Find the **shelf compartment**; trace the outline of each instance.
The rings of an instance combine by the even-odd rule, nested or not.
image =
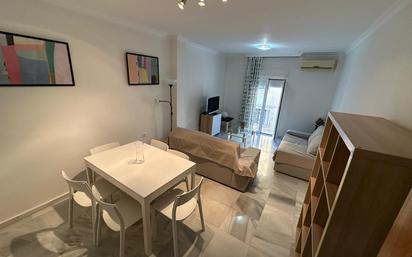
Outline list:
[[[317,153],[316,157],[312,171],[311,176],[312,177],[316,178],[318,176],[321,166],[321,158],[319,153]]]
[[[308,235],[306,239],[302,248],[302,257],[312,257],[312,243],[311,228],[309,228],[308,233]]]
[[[300,254],[301,253],[302,235],[301,231],[299,231],[299,234],[296,240],[296,244],[295,251],[296,252]]]
[[[297,229],[301,229],[302,227],[303,213],[303,207],[302,207],[298,221],[297,228]]]
[[[323,227],[318,225],[315,223],[313,223],[311,228],[312,240],[312,256],[316,256],[316,255],[319,245],[321,238],[322,237],[324,228]]]
[[[306,213],[303,220],[303,224],[306,226],[310,226],[311,222],[311,203],[309,203],[307,208]]]
[[[310,227],[304,226],[302,228],[301,244],[301,248],[302,252],[305,244],[305,241],[306,243],[308,237],[310,237]]]
[[[313,218],[313,223],[315,223],[320,226],[324,227],[326,224],[327,220],[329,216],[329,210],[327,202],[326,195],[325,187],[323,187],[320,198],[319,199],[317,207],[315,211],[315,214]]]
[[[333,126],[332,126],[329,134],[328,139],[324,148],[325,151],[324,154],[322,161],[326,161],[328,162],[330,161],[332,157],[333,151],[338,140],[339,134],[335,127]],[[326,171],[328,170],[323,170]]]
[[[324,183],[324,179],[323,172],[320,172],[317,177],[315,181],[314,187],[312,193],[314,195],[318,197],[319,197],[322,189],[322,187]]]
[[[326,146],[327,141],[331,130],[333,125],[330,119],[328,118],[326,122],[322,138],[320,146],[321,148],[325,148]]]
[[[338,186],[330,182],[326,182],[325,184],[327,200],[329,209],[330,210],[332,209],[333,203],[334,203],[338,188]]]
[[[313,219],[315,215],[316,210],[319,200],[320,199],[316,196],[312,195],[311,200],[311,218]]]
[[[327,173],[326,180],[327,181],[337,185],[340,184],[342,177],[347,165],[350,156],[350,152],[343,140],[343,139],[339,137],[338,141],[335,147],[331,161],[331,164]]]

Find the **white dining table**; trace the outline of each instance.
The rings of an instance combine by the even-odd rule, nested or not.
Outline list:
[[[191,174],[191,185],[193,189],[195,178],[195,163],[167,152],[146,144],[143,145],[145,162],[141,164],[129,164],[131,160],[135,159],[136,153],[135,143],[133,142],[93,155],[84,158],[88,173],[95,172],[140,203],[142,211],[145,253],[149,256],[152,255],[152,239],[150,218],[151,204],[156,198],[174,186],[185,177]]]

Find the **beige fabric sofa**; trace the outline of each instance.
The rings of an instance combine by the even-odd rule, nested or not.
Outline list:
[[[181,151],[189,155],[192,161],[197,162],[196,172],[201,175],[243,192],[245,191],[248,185],[256,177],[260,154],[260,150],[253,148],[242,149],[239,144],[234,142],[217,138],[202,132],[180,128],[176,128],[169,135],[169,144],[170,148]]]
[[[274,159],[275,163],[274,168],[277,172],[279,172],[305,180],[309,180],[312,168],[314,164],[315,156],[307,152],[308,144],[308,140],[311,134],[296,131],[292,130],[288,130],[282,140],[275,154]]]

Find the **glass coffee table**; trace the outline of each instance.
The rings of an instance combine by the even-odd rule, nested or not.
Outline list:
[[[240,127],[236,127],[234,128],[230,128],[227,134],[228,138],[228,140],[234,141],[240,143],[242,143],[244,146],[245,147],[251,143],[251,138],[252,140],[255,134],[256,134],[255,131],[246,129],[241,129]]]

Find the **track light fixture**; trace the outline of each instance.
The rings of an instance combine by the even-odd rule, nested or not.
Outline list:
[[[198,5],[202,7],[203,7],[207,4],[205,4],[205,0],[199,0]]]
[[[185,6],[187,2],[187,0],[179,0],[177,4],[180,9],[183,10],[185,9]],[[198,5],[201,7],[205,7],[206,5],[206,0],[198,0]],[[228,2],[228,0],[222,0],[223,4],[224,3]]]
[[[177,4],[180,9],[183,10],[184,10],[187,0],[180,0]]]

